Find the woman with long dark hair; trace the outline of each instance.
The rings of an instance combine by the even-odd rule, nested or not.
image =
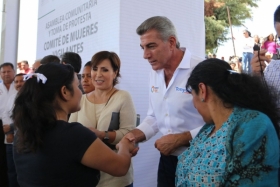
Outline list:
[[[99,180],[100,174],[99,170],[109,173],[115,176],[122,176],[126,174],[129,168],[134,148],[134,143],[124,139],[117,145],[118,151],[117,153],[108,148],[91,130],[76,122],[72,123],[68,123],[68,114],[80,110],[80,101],[82,94],[78,87],[79,82],[72,66],[54,63],[50,63],[39,67],[35,74],[29,74],[25,77],[26,81],[24,85],[18,94],[13,111],[13,115],[14,123],[17,128],[14,147],[15,147],[14,158],[18,176],[18,181],[21,187],[46,186],[86,186],[96,186]]]
[[[246,74],[240,74],[232,71],[228,63],[218,59],[210,59],[202,62],[197,65],[192,72],[187,83],[186,88],[193,96],[193,101],[194,105],[203,118],[206,123],[197,136],[192,140],[189,148],[179,156],[176,174],[176,187],[191,186],[278,186],[279,148],[279,140],[278,136],[279,128],[278,124],[280,115],[277,110],[276,99],[272,91],[274,88],[269,88],[257,77],[253,77]]]

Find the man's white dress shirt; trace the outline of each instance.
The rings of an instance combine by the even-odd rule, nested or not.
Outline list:
[[[147,113],[147,117],[143,121],[137,128],[141,130],[145,135],[147,140],[152,137],[159,131],[164,135],[171,134],[175,134],[190,131],[193,138],[196,136],[204,122],[201,116],[194,107],[192,100],[192,95],[186,91],[186,84],[192,70],[199,62],[203,61],[203,59],[192,55],[188,50],[186,50],[183,58],[179,65],[175,71],[172,78],[169,83],[168,87],[166,87],[164,74],[164,70],[151,71],[150,75],[149,98],[149,108]],[[171,154],[177,156],[180,154],[187,148],[185,147],[181,147]]]
[[[14,86],[14,83],[11,84],[9,89],[8,91],[6,87],[3,83],[0,83],[0,118],[2,120],[3,124],[10,124],[11,120],[9,117],[10,111],[12,109],[14,102],[15,95],[17,94],[17,91]],[[7,143],[6,140],[6,136],[5,139],[5,143]]]

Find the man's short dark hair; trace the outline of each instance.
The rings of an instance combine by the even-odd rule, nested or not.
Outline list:
[[[24,73],[19,73],[15,75],[14,79],[18,76],[23,76],[27,74]]]
[[[88,61],[84,66],[84,67],[89,66],[87,67],[91,67],[91,61]]]
[[[9,62],[6,62],[0,65],[0,69],[2,69],[2,67],[9,66],[13,67],[11,68],[14,69],[14,65],[13,64]]]
[[[60,61],[59,57],[58,57],[54,55],[48,55],[42,58],[44,59],[41,59],[40,64],[43,65],[53,62],[56,63],[60,63]]]
[[[27,60],[23,60],[22,62],[21,60],[21,64],[23,62],[28,65],[29,64]]]
[[[280,22],[280,5],[279,5],[276,10],[274,14],[274,25],[276,22]]]
[[[61,63],[69,64],[73,66],[75,72],[78,73],[80,72],[82,64],[82,61],[80,55],[76,53],[72,52],[66,52],[62,55],[61,59]]]

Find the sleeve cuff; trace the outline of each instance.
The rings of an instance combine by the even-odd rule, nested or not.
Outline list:
[[[190,131],[192,138],[193,140],[199,132],[200,130],[203,126],[199,126],[201,127],[198,127]]]
[[[141,124],[137,127],[136,128],[142,131],[145,135],[146,139],[145,141],[149,140],[151,138],[156,134],[151,126],[145,124]]]

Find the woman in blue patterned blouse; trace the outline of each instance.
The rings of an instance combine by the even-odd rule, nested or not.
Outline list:
[[[228,186],[272,186],[278,186],[279,151],[278,124],[280,115],[276,108],[275,98],[273,94],[273,88],[268,88],[259,78],[244,74],[239,74],[231,70],[230,64],[218,59],[210,59],[202,62],[195,67],[191,74],[186,87],[189,92],[193,95],[193,104],[201,115],[206,123],[202,128],[199,133],[190,143],[190,147],[178,157],[178,162],[176,174],[176,187],[195,186],[205,187]]]

